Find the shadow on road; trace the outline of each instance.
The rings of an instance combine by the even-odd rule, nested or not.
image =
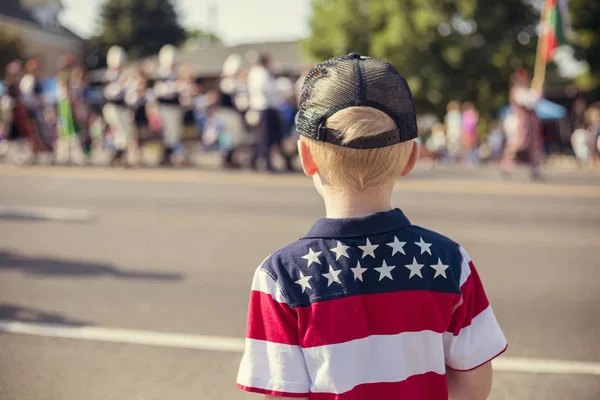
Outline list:
[[[117,268],[111,265],[86,261],[67,260],[42,257],[31,257],[0,251],[0,271],[5,270],[16,270],[28,274],[60,277],[62,276],[87,278],[94,277],[111,277],[123,279],[133,279],[163,281],[179,281],[184,279],[184,275],[179,273],[167,273],[148,271],[130,271]]]
[[[59,314],[50,313],[36,309],[12,304],[0,304],[0,320],[15,321],[30,323],[37,323],[56,324],[70,326],[82,326],[91,325],[88,323],[83,321],[67,318]]]

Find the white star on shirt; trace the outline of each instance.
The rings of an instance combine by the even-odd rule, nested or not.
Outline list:
[[[426,252],[430,254],[431,255],[432,254],[430,248],[432,245],[433,244],[424,242],[422,237],[420,237],[420,241],[418,242],[414,242],[416,245],[420,247],[421,251],[421,255],[425,253]]]
[[[307,260],[307,267],[311,267],[309,266],[314,262],[318,263],[316,264],[321,264],[318,258],[322,252],[314,252],[310,247],[307,255],[303,256],[302,257],[302,258]]]
[[[388,243],[386,244],[392,248],[392,256],[396,254],[398,252],[402,253],[403,255],[407,255],[406,254],[403,248],[406,243],[407,242],[400,242],[396,236],[395,236],[393,242]]]
[[[412,264],[406,265],[404,266],[410,270],[410,272],[409,279],[416,275],[420,277],[420,278],[424,278],[423,277],[421,273],[421,270],[424,265],[422,264],[418,264],[416,260],[413,256],[413,260]]]
[[[359,261],[357,261],[357,266],[354,268],[350,268],[352,271],[354,275],[355,280],[360,280],[362,283],[363,281],[363,276],[362,278],[363,273],[368,269],[366,268],[362,268]]]
[[[371,258],[375,258],[374,250],[378,247],[380,246],[378,245],[372,245],[369,240],[368,238],[366,241],[366,245],[362,246],[358,246],[363,252],[362,258],[365,258],[367,255],[373,257]]]
[[[430,267],[434,269],[436,272],[434,276],[434,279],[438,277],[438,276],[442,276],[447,279],[446,272],[445,272],[449,265],[443,265],[440,258],[438,258],[438,262],[437,265],[430,265]]]
[[[329,286],[334,282],[341,283],[338,276],[342,271],[341,269],[335,271],[331,265],[329,267],[329,272],[321,275],[328,279],[328,286]]]
[[[390,280],[394,280],[391,274],[391,271],[396,267],[394,266],[388,266],[384,259],[382,266],[383,267],[373,268],[376,270],[380,273],[379,281],[386,277],[390,279]]]
[[[339,240],[336,247],[329,250],[336,253],[336,262],[342,256],[344,256],[349,259],[349,257],[347,253],[347,249],[350,247],[343,245]]]
[[[309,280],[313,277],[311,276],[304,276],[302,272],[300,272],[300,279],[296,281],[295,282],[295,283],[300,285],[302,289],[302,293],[304,293],[306,289],[307,288],[312,289],[312,288],[309,283]]]

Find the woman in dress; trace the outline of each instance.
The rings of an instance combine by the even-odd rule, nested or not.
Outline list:
[[[529,166],[532,179],[539,179],[543,158],[543,146],[541,122],[535,112],[536,105],[541,96],[539,92],[530,88],[530,80],[526,70],[520,69],[514,73],[512,87],[509,94],[511,109],[511,115],[507,118],[512,122],[507,125],[507,140],[504,158],[501,165],[505,173],[511,172],[517,162],[524,162]]]

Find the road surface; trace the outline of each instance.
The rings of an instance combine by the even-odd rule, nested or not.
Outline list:
[[[302,235],[324,209],[309,179],[296,175],[275,176],[195,170],[114,170],[102,168],[19,168],[0,165],[0,400],[215,399],[252,399],[235,388],[251,275],[267,254]],[[548,174],[546,182],[531,184],[522,172],[509,181],[501,181],[493,169],[451,168],[419,171],[399,184],[394,194],[394,205],[402,208],[412,221],[452,237],[465,247],[476,262],[494,309],[509,341],[508,352],[498,359],[492,399],[600,399],[599,292],[600,268],[597,253],[600,230],[600,175],[559,170]]]

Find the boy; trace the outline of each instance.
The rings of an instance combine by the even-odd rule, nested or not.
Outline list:
[[[486,399],[490,391],[492,374],[490,361],[506,349],[506,342],[490,307],[473,263],[460,245],[436,233],[411,224],[404,214],[390,205],[394,181],[412,170],[418,158],[416,113],[410,90],[405,80],[388,63],[353,53],[315,66],[306,77],[296,123],[300,134],[299,151],[305,173],[312,178],[325,203],[327,217],[318,220],[304,237],[269,256],[255,272],[250,299],[246,345],[237,380],[240,389],[270,396],[288,398],[358,400],[401,399]]]

